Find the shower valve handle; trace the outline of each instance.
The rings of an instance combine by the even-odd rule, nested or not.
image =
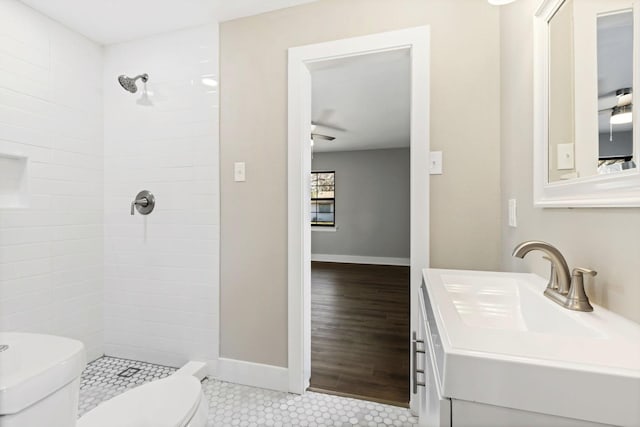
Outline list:
[[[136,210],[143,215],[147,215],[153,211],[155,206],[155,198],[153,194],[147,190],[143,190],[136,195],[135,199],[131,203],[131,215],[134,215]]]
[[[147,198],[145,197],[143,197],[143,198],[135,200],[131,203],[131,215],[134,215],[135,211],[135,206],[138,205],[144,207],[148,206],[149,202]]]

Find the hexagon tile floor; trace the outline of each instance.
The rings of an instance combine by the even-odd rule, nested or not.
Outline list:
[[[298,426],[302,427],[339,426],[417,426],[417,419],[406,409],[388,405],[312,392],[308,392],[303,396],[239,385],[206,378],[203,382],[204,393],[209,402],[209,427],[246,426]],[[106,400],[143,383],[171,375],[176,369],[141,362],[109,357],[103,357],[89,364],[82,375],[80,393],[79,416]]]

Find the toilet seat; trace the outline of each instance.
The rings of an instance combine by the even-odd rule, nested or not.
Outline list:
[[[197,412],[201,403],[202,394],[200,382],[193,376],[178,376],[174,375],[164,379],[153,381],[130,390],[101,404],[81,417],[77,423],[77,427],[186,427]]]

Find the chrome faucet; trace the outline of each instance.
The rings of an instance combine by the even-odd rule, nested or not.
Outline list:
[[[548,243],[540,241],[527,241],[517,245],[512,254],[514,257],[523,258],[528,253],[533,250],[538,250],[544,252],[550,261],[554,270],[555,270],[557,281],[557,292],[561,294],[566,294],[569,292],[570,282],[569,268],[565,259],[558,249]],[[550,283],[554,281],[552,276]]]
[[[551,272],[549,282],[544,292],[544,295],[565,308],[577,311],[594,311],[584,290],[584,274],[588,274],[594,276],[597,274],[595,271],[582,268],[574,268],[570,277],[569,268],[565,259],[558,249],[548,243],[540,241],[526,241],[515,247],[512,255],[522,259],[528,253],[533,250],[539,250],[546,254],[545,258],[551,262]]]

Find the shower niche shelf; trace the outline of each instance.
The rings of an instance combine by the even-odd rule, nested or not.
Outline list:
[[[28,165],[28,157],[10,154],[0,152],[0,209],[13,208],[26,208],[28,205],[27,181]]]

